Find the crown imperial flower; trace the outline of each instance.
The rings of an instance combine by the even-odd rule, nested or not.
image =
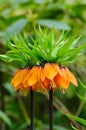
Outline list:
[[[64,32],[60,35],[56,41],[55,36],[55,34],[53,28],[52,30],[48,32],[48,29],[46,29],[42,30],[39,26],[39,30],[34,29],[34,37],[31,37],[31,41],[33,42],[29,42],[28,37],[24,32],[23,36],[22,37],[19,33],[19,36],[11,37],[12,41],[13,42],[7,41],[7,42],[10,49],[5,55],[0,55],[0,59],[1,59],[8,62],[15,61],[15,60],[22,63],[23,66],[28,66],[21,69],[19,69],[14,76],[12,80],[11,84],[14,88],[15,91],[20,90],[20,93],[26,95],[32,87],[32,90],[43,91],[52,89],[54,92],[59,86],[63,92],[67,90],[70,83],[75,84],[73,85],[78,86],[77,81],[75,77],[69,70],[66,66],[67,65],[70,63],[74,62],[75,58],[77,58],[80,54],[80,50],[84,48],[86,45],[81,45],[81,46],[76,48],[77,43],[80,37],[79,38],[68,36]]]

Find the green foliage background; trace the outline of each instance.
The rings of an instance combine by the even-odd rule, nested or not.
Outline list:
[[[38,25],[41,25],[41,27],[46,27],[50,28],[55,27],[56,32],[60,34],[63,30],[71,32],[71,36],[77,34],[77,36],[82,35],[81,39],[79,40],[79,44],[85,44],[86,42],[86,1],[84,0],[70,0],[16,0],[0,0],[0,54],[4,54],[8,49],[7,45],[4,39],[6,38],[10,40],[9,35],[8,37],[7,32],[11,34],[12,36],[24,31],[26,32],[28,36],[32,35],[33,33],[33,28],[34,26],[38,27]],[[82,55],[78,58],[74,64],[70,64],[69,68],[75,73],[76,77],[77,77],[79,86],[76,88],[73,86],[71,84],[66,94],[64,96],[59,90],[59,88],[54,94],[54,108],[55,106],[54,115],[54,129],[57,130],[71,130],[75,129],[80,130],[85,130],[86,124],[86,84],[86,48],[85,48]],[[21,66],[16,62],[17,63],[12,62],[11,64],[8,64],[0,60],[0,130],[27,130],[29,129],[30,121],[30,113],[29,94],[28,97],[23,97],[13,91],[12,87],[10,86],[10,82],[14,73],[18,67],[19,66]],[[35,130],[48,130],[48,124],[49,120],[48,113],[49,109],[48,108],[48,104],[47,95],[43,95],[39,93],[35,92]],[[71,113],[75,116],[70,116],[72,115],[69,113]],[[67,114],[66,116],[64,115]]]

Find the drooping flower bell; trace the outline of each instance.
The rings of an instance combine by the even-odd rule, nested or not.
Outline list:
[[[55,76],[54,80],[56,84],[56,85],[60,86],[62,92],[65,93],[65,92],[68,88],[70,83],[72,83],[76,86],[78,86],[77,81],[74,75],[70,72],[68,68],[65,67],[61,67],[60,70],[61,70],[61,74],[56,75],[56,78]]]
[[[28,95],[26,94],[29,92],[30,88],[29,85],[27,88],[25,83],[24,83],[27,76],[30,70],[31,69],[26,68],[24,69],[19,69],[16,73],[14,77],[11,82],[12,87],[13,86],[15,91],[20,90],[20,93],[24,95]]]
[[[68,69],[68,68],[63,67],[59,67],[56,63],[47,63],[43,66],[33,66],[31,69],[27,68],[23,69],[19,69],[16,73],[11,83],[14,88],[15,91],[20,90],[21,94],[26,95],[29,91],[31,87],[33,91],[34,90],[41,91],[46,90],[50,90],[50,89],[54,90],[58,88],[59,87],[61,88],[62,92],[66,92],[64,91],[67,90],[68,86],[69,86],[70,82],[74,84],[76,86],[77,86],[77,82],[75,77],[74,76]]]

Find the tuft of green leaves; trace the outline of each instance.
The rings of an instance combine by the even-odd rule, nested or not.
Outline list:
[[[46,62],[51,62],[49,63],[55,62],[55,63],[64,65],[70,63],[74,62],[75,59],[80,55],[80,51],[85,47],[86,47],[86,45],[84,44],[78,47],[78,42],[80,38],[81,37],[76,38],[76,36],[70,36],[69,33],[62,32],[62,34],[56,38],[56,34],[54,29],[48,30],[50,29],[45,28],[43,29],[39,27],[39,29],[34,28],[34,33],[32,37],[31,35],[29,40],[29,38],[24,32],[23,35],[19,34],[20,35],[12,37],[14,36],[9,35],[11,40],[12,41],[6,40],[6,42],[10,50],[4,55],[0,55],[0,59],[1,59],[7,62],[15,61],[22,62],[22,64],[28,65],[30,67],[34,66],[32,65],[37,65],[44,64]]]

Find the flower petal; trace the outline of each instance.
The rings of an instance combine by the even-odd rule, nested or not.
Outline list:
[[[68,79],[65,68],[61,68],[61,74],[62,75],[58,74],[57,75],[54,79],[57,86],[59,85],[62,89],[67,89],[69,85],[70,81]]]
[[[24,86],[24,83],[25,79],[27,76],[29,72],[29,69],[27,68],[23,69],[21,69],[17,71],[14,77],[11,82],[11,86],[12,84],[15,90],[16,90],[20,88],[23,86]],[[20,86],[21,86],[21,87],[20,87]]]
[[[75,86],[79,86],[78,85],[77,81],[74,75],[70,72],[68,68],[66,68],[66,73],[69,81],[75,85]]]
[[[30,71],[27,78],[28,78],[28,82],[29,86],[33,86],[38,80],[39,67],[38,66],[34,66]]]
[[[42,72],[41,76],[41,80],[44,81],[46,77],[47,78],[51,80],[56,76],[58,72],[56,71],[58,70],[54,69],[53,63],[46,63]]]
[[[45,79],[42,83],[45,89],[46,88],[48,91],[50,88],[50,86],[51,80],[50,80],[46,78]]]

